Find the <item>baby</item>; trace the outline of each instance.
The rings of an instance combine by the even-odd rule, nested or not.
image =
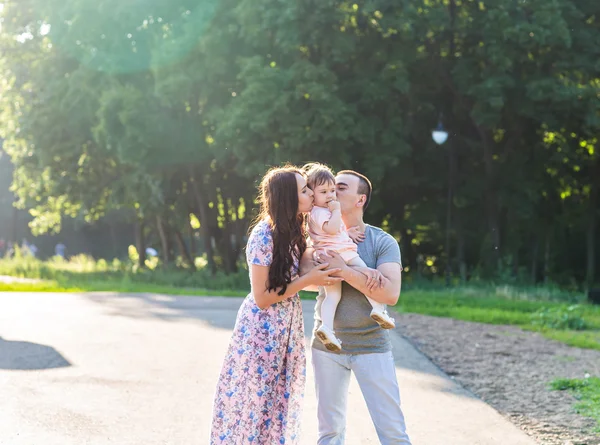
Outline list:
[[[328,249],[337,252],[348,265],[368,276],[372,276],[373,270],[368,268],[357,252],[357,246],[349,235],[341,219],[340,203],[336,199],[335,177],[330,169],[325,165],[315,163],[306,165],[308,187],[314,192],[314,205],[309,218],[308,231],[316,254],[325,253]],[[325,297],[321,306],[321,316],[322,324],[315,334],[328,350],[335,351],[341,350],[341,342],[336,336],[333,328],[335,312],[341,297],[342,284],[341,282],[324,287]],[[370,315],[383,329],[390,329],[396,326],[394,321],[387,313],[385,305],[366,297],[373,308]]]

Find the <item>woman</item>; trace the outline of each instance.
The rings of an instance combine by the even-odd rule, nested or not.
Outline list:
[[[299,427],[305,378],[305,349],[302,310],[298,292],[306,287],[329,285],[342,280],[335,276],[341,269],[324,270],[327,264],[318,266],[302,277],[297,276],[299,261],[306,249],[306,229],[305,214],[311,210],[313,203],[313,193],[307,186],[302,172],[293,166],[271,169],[262,180],[260,194],[261,211],[247,242],[246,255],[250,271],[251,293],[247,296],[239,310],[231,341],[218,382],[214,403],[210,443],[231,445],[244,444],[297,444],[299,440]]]

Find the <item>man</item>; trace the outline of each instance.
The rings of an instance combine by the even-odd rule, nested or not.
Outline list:
[[[370,318],[371,306],[365,296],[387,305],[396,305],[401,287],[401,258],[398,244],[395,239],[381,229],[365,224],[363,215],[369,203],[372,189],[370,182],[364,175],[346,169],[336,175],[337,198],[341,206],[342,220],[347,228],[357,227],[362,236],[358,245],[358,253],[368,267],[378,270],[383,276],[380,287],[369,290],[366,276],[346,265],[343,259],[335,252],[330,252],[330,257],[324,259],[331,268],[340,268],[344,280],[341,300],[337,308],[334,323],[335,332],[342,342],[342,351],[338,353],[329,352],[313,333],[312,346],[312,357],[318,406],[319,445],[343,445],[345,440],[346,424],[347,396],[351,373],[354,372],[382,445],[410,445],[401,408],[399,391],[388,331],[381,329],[377,323]],[[319,307],[323,297],[318,295],[315,313],[315,331],[321,326]]]

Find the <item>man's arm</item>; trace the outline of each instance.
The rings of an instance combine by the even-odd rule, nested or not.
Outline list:
[[[366,275],[346,264],[338,253],[330,251],[324,260],[329,263],[329,267],[340,268],[341,271],[339,275],[350,285],[365,295],[380,303],[394,306],[398,301],[401,289],[401,264],[391,262],[381,264],[376,268],[383,275],[382,286],[377,286],[370,290],[368,286],[368,279]]]

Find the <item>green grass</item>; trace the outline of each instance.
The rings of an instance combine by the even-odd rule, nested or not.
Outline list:
[[[81,292],[82,289],[75,287],[66,287],[60,286],[56,281],[41,281],[43,282],[29,283],[22,283],[18,282],[12,283],[4,283],[0,282],[0,291],[7,292]]]
[[[596,431],[600,431],[600,377],[589,377],[584,379],[560,379],[553,381],[550,385],[553,390],[567,390],[573,394],[578,401],[574,406],[576,412],[584,416],[592,418],[596,421]]]
[[[585,329],[579,330],[553,328],[543,324],[537,324],[540,313],[544,313],[549,311],[561,314],[567,313],[571,305],[552,301],[541,301],[518,299],[511,299],[507,297],[498,297],[493,288],[487,289],[480,289],[475,293],[470,289],[459,289],[421,290],[412,290],[403,292],[396,307],[401,312],[423,314],[498,325],[515,325],[527,330],[539,332],[548,338],[573,346],[584,348],[600,350],[600,308],[585,304],[577,305],[577,317],[584,321]]]
[[[600,330],[588,331],[549,330],[541,330],[541,334],[550,339],[552,339],[571,346],[588,349],[600,350]]]

